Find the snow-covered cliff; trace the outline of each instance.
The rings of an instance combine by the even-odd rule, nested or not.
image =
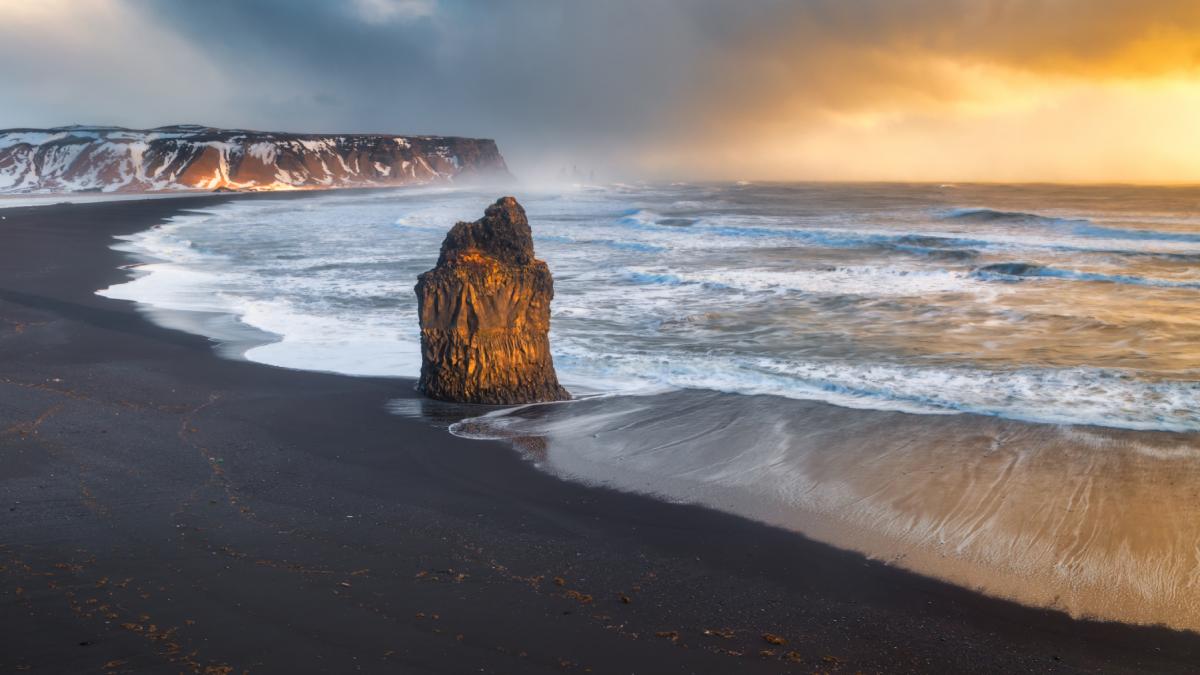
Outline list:
[[[0,130],[0,193],[125,192],[196,189],[271,190],[388,186],[451,181],[464,177],[508,177],[507,167],[493,140],[450,137],[363,134],[317,135],[218,129],[192,125],[178,125],[145,130],[86,126]]]

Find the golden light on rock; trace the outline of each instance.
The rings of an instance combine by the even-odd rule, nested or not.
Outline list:
[[[549,348],[550,303],[553,297],[553,281],[546,263],[535,258],[530,228],[523,207],[512,197],[504,197],[488,208],[483,218],[474,222],[460,222],[452,228],[444,241],[437,266],[419,277],[416,290],[421,331],[422,368],[418,388],[430,398],[468,403],[509,404],[570,399],[569,394],[558,383]]]

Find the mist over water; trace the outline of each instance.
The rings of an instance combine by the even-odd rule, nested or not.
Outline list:
[[[460,435],[511,438],[540,466],[561,476],[730,510],[998,594],[1100,616],[1200,627],[1200,567],[1195,552],[1200,454],[1200,190],[1175,188],[887,185],[675,185],[530,190],[516,195],[529,213],[537,251],[555,274],[551,343],[560,378],[583,401],[502,411],[453,426]],[[445,188],[228,203],[131,237],[118,245],[146,260],[133,280],[100,293],[136,300],[161,322],[239,345],[248,359],[281,366],[361,375],[416,376],[419,365],[414,279],[435,263],[442,236],[456,220],[474,220],[497,195]]]

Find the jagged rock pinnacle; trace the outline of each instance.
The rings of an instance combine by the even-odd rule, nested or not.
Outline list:
[[[442,245],[437,266],[445,265],[461,252],[473,250],[507,264],[526,265],[535,260],[533,248],[532,233],[524,210],[514,197],[506,196],[486,208],[484,218],[473,222],[458,222],[448,233]]]
[[[447,233],[435,268],[420,275],[416,288],[421,331],[422,365],[419,389],[433,399],[474,403],[511,404],[570,399],[568,392],[559,385],[550,355],[548,334],[553,282],[547,265],[534,257],[531,231],[524,210],[514,197],[503,197],[486,209],[484,217],[474,222],[459,222]]]

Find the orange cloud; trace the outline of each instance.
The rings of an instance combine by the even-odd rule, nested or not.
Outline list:
[[[1200,119],[1200,3],[1192,1],[1042,0],[882,0],[875,2],[812,2],[800,4],[768,25],[748,25],[732,47],[714,55],[699,85],[685,92],[680,105],[692,113],[678,135],[645,157],[644,167],[666,173],[688,171],[723,177],[841,179],[1200,182],[1200,142],[1194,119]],[[703,152],[693,152],[696,137],[706,139]]]

